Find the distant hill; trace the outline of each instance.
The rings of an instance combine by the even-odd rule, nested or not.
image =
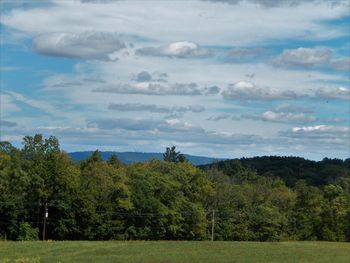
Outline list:
[[[137,162],[144,162],[152,159],[163,160],[163,153],[155,153],[133,152],[120,152],[104,151],[100,151],[101,155],[104,160],[107,160],[112,154],[116,154],[120,161],[127,164]],[[189,155],[185,154],[186,158],[194,165],[201,165],[210,164],[217,161],[224,160],[222,159]],[[80,161],[89,157],[94,151],[84,151],[82,152],[73,152],[69,154],[74,161]]]
[[[350,187],[350,159],[340,160],[342,159],[333,159],[325,158],[321,161],[314,161],[305,159],[301,157],[266,156],[260,156],[262,157],[243,158],[239,159],[225,160],[210,164],[202,165],[199,167],[205,170],[215,168],[222,171],[228,175],[234,174],[237,170],[237,165],[241,164],[245,167],[256,171],[258,175],[269,177],[278,177],[284,181],[287,186],[294,186],[298,180],[305,180],[308,184],[316,186],[338,183],[342,180],[349,181],[345,183]]]

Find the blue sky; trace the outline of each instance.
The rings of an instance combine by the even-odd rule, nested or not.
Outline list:
[[[62,149],[69,151],[100,149],[101,150],[162,152],[166,146],[175,145],[184,153],[230,158],[261,155],[294,155],[314,159],[326,157],[350,158],[350,116],[349,66],[350,62],[349,1],[286,0],[282,1],[233,0],[177,1],[127,1],[91,0],[3,1],[1,3],[0,45],[1,117],[0,127],[1,137],[19,147],[23,136],[38,133],[57,136],[60,140]]]

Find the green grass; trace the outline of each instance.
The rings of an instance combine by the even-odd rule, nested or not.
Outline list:
[[[273,243],[245,242],[197,242],[175,241],[161,241],[157,242],[143,241],[124,242],[120,241],[52,241],[42,242],[38,241],[36,242],[0,242],[0,262],[32,263],[45,262],[51,263],[58,262],[92,262],[96,263],[103,262],[145,262],[149,263],[160,262],[164,263],[171,262],[199,262],[203,263],[208,262],[213,262],[217,263],[224,262],[260,263],[269,262],[287,263],[296,262],[300,263],[311,262],[350,263],[350,243],[312,242],[277,242]]]

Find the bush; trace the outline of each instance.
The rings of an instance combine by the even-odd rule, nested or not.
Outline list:
[[[25,222],[21,224],[19,228],[19,234],[17,240],[20,241],[27,241],[38,240],[38,232],[39,232],[38,228],[33,228],[29,223]]]

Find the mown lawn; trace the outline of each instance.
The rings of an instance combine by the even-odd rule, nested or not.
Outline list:
[[[144,241],[123,242],[119,241],[53,241],[39,242],[0,242],[0,263],[14,262],[19,263],[36,262],[46,262],[50,263],[59,262],[124,262],[144,262],[151,263],[160,262],[164,263],[169,262],[232,262],[256,263],[271,262],[282,263],[299,262],[297,263],[309,262],[350,263],[350,243],[312,242],[277,242],[273,243],[245,242],[197,242],[175,241],[160,241],[156,242]]]

